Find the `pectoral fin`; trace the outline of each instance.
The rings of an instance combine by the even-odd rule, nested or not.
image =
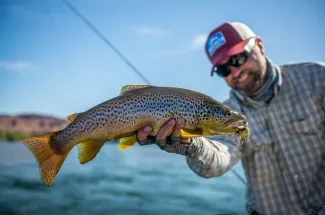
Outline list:
[[[184,137],[195,137],[202,136],[203,134],[202,130],[198,128],[196,129],[190,129],[182,128],[181,131],[181,136]]]
[[[134,145],[137,141],[136,135],[131,135],[133,136],[124,137],[120,139],[119,149],[120,148],[122,150],[124,150]]]
[[[104,144],[107,140],[98,139],[94,140],[95,139],[88,139],[90,140],[86,140],[78,144],[78,154],[79,160],[81,164],[84,164],[90,161],[94,158],[95,158],[98,153]]]

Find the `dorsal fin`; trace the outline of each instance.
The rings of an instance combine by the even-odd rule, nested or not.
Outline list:
[[[67,119],[70,123],[75,120],[75,118],[81,113],[76,113],[69,115],[67,118]]]
[[[139,89],[153,87],[150,85],[127,85],[123,86],[121,90],[120,95],[125,95],[125,94],[133,91]]]

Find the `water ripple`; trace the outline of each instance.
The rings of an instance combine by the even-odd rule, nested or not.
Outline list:
[[[103,147],[103,153],[98,154],[94,160],[84,165],[80,165],[78,159],[76,150],[71,153],[62,167],[53,185],[49,187],[40,181],[37,165],[32,156],[28,158],[25,148],[20,144],[1,144],[0,149],[4,155],[8,150],[12,154],[24,156],[22,158],[12,159],[8,156],[0,161],[0,214],[17,215],[33,214],[44,215],[49,213],[59,215],[86,215],[90,214],[95,215],[107,214],[118,215],[131,214],[147,215],[184,214],[188,215],[225,213],[232,214],[245,214],[244,204],[245,188],[238,180],[228,173],[221,177],[208,180],[198,177],[188,167],[183,157],[165,153],[155,147],[133,147],[126,151],[120,151],[115,144],[108,144]]]

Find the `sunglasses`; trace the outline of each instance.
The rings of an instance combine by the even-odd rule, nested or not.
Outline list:
[[[237,68],[245,64],[252,50],[255,45],[256,40],[257,39],[253,38],[249,40],[244,49],[244,51],[238,54],[231,56],[228,61],[224,64],[215,66],[213,69],[213,73],[214,72],[219,76],[224,78],[228,76],[231,73],[230,66],[237,67]]]

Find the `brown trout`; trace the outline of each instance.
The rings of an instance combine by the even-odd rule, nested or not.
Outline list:
[[[27,138],[21,141],[32,153],[39,165],[41,180],[49,186],[53,183],[64,161],[74,146],[78,144],[78,157],[81,164],[84,164],[94,159],[106,141],[120,140],[120,149],[125,149],[134,145],[137,141],[136,136],[137,131],[149,124],[153,129],[150,135],[155,136],[163,124],[172,118],[177,119],[182,117],[185,121],[181,135],[183,138],[190,137],[222,135],[239,135],[242,142],[249,137],[249,130],[246,121],[246,117],[232,110],[226,106],[208,96],[201,93],[185,89],[168,87],[159,87],[147,85],[127,85],[122,88],[120,95],[104,102],[82,113],[76,113],[66,117],[71,123],[62,130],[53,132],[45,135]],[[239,126],[240,122],[244,122],[244,125]]]

